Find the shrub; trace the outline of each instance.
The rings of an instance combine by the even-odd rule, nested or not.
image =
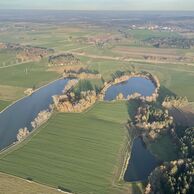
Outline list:
[[[32,181],[33,181],[33,178],[31,177],[26,177],[27,180]]]

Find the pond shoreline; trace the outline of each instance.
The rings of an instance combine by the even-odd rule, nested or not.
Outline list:
[[[16,141],[11,144],[8,146],[0,150],[0,155],[1,155],[13,148],[25,141],[28,137],[32,136],[33,133],[39,128],[43,125],[51,118],[54,111],[52,109],[51,116],[39,126],[35,128],[31,131],[30,131],[29,135],[28,135],[23,139],[20,141]],[[56,79],[46,84],[39,87],[40,88],[35,89],[31,95],[27,95],[13,102],[8,106],[1,111],[0,114],[1,114],[9,108],[18,102],[26,98],[27,98],[32,95],[36,92],[45,87],[55,82],[66,78],[61,77],[61,78]]]
[[[144,78],[151,81],[154,84],[155,88],[155,89],[151,96],[145,96],[147,97],[140,95],[135,95],[138,93],[134,93],[130,95],[126,98],[121,99],[124,100],[129,100],[138,98],[142,100],[144,100],[150,102],[155,101],[158,96],[159,88],[160,88],[160,84],[158,78],[149,73],[145,74],[141,73],[132,73],[130,74],[121,76],[121,77],[114,79],[116,80],[111,81],[104,86],[99,95],[99,100],[107,101],[103,98],[105,98],[106,93],[109,88],[115,85],[123,83],[127,81],[132,78]],[[111,101],[115,101],[119,99],[113,99],[115,100],[111,100]]]
[[[8,131],[5,137],[1,136],[2,141],[0,153],[5,150],[10,148],[10,147],[20,143],[17,140],[18,130],[26,128],[29,132],[29,134],[25,137],[22,138],[26,139],[32,132],[41,126],[39,126],[35,128],[32,126],[32,122],[36,119],[39,113],[50,109],[52,103],[53,105],[52,96],[57,93],[62,93],[65,86],[69,81],[69,79],[65,79],[62,77],[59,78],[54,80],[36,89],[31,95],[25,96],[19,99],[8,106],[3,110],[0,113],[0,119],[2,120],[0,128],[3,135],[4,131]],[[20,113],[25,115],[23,119],[22,118],[18,120],[16,119],[19,118]],[[8,120],[13,117],[13,122],[9,123]],[[41,125],[45,123],[50,117],[47,119],[45,119]],[[53,111],[51,109],[51,115]],[[41,99],[38,101],[36,100]],[[44,117],[46,116],[41,115]]]
[[[158,81],[155,77],[148,73],[147,74],[139,73],[132,73],[134,74],[125,75],[115,79],[115,80],[110,82],[104,86],[100,93],[97,97],[95,103],[98,101],[112,102],[120,100],[120,99],[116,99],[108,101],[104,100],[104,97],[107,90],[111,86],[126,82],[128,80],[132,78],[139,77],[144,78],[151,81],[154,84],[155,88],[154,92],[152,93],[152,97],[154,94],[154,100],[157,96],[160,85]],[[119,181],[122,180],[126,182],[133,182],[133,181],[126,181],[125,178],[125,174],[128,168],[131,157],[133,144],[134,144],[134,140],[137,138],[135,134],[131,134],[131,139],[129,139],[130,135],[129,129],[130,128],[126,127],[127,129],[128,135],[126,143],[125,148],[123,148],[123,153],[124,153],[121,159],[123,165],[121,165],[120,169],[118,172],[118,177]],[[13,149],[19,145],[26,140],[31,138],[36,131],[50,119],[55,111],[52,111],[50,117],[46,120],[39,126],[30,131],[29,135],[25,137],[22,141],[18,141],[14,142],[0,151],[0,157],[8,152],[9,153]],[[47,86],[59,80],[63,80],[65,78],[61,77],[47,84],[40,87],[33,91],[32,96],[34,93]],[[27,96],[25,96],[18,100],[14,102],[0,112],[0,114],[7,110],[7,109],[23,99],[28,97],[32,95]],[[133,95],[134,94],[130,95],[131,98],[121,99],[127,101],[131,99],[137,98],[137,95],[133,98],[132,97]],[[139,99],[144,100],[147,98],[142,95],[138,97]],[[70,83],[68,80],[65,86],[64,84],[64,88],[67,87]],[[87,110],[83,111],[84,112],[93,107],[93,103]],[[138,182],[142,180],[137,180],[139,181],[135,181],[134,182]]]
[[[2,113],[15,104],[21,100],[22,100],[32,95],[34,95],[32,94],[47,86],[59,80],[66,79],[62,77],[61,77],[59,78],[58,78],[46,84],[39,87],[40,88],[35,89],[31,95],[26,95],[17,100],[12,102],[11,104],[6,107],[1,111],[0,110],[0,115]]]
[[[138,136],[134,136],[132,141],[131,144],[131,148],[130,153],[124,164],[125,166],[125,170],[123,174],[123,181],[131,183],[140,182],[147,180],[147,176],[149,176],[150,172],[148,171],[151,171],[155,169],[159,164],[160,166],[161,161],[153,154],[152,153],[147,146],[147,145],[143,140],[142,136],[140,135],[136,135]],[[136,148],[133,148],[138,145],[138,139],[141,143],[142,148],[143,147],[146,152],[147,153],[142,153],[144,152],[140,153],[145,155],[143,156],[146,156],[145,154],[149,155],[149,157],[152,157],[149,160],[153,160],[152,163],[149,162],[151,165],[148,169],[147,173],[146,171],[141,175],[137,175],[134,177],[133,173],[131,178],[128,174],[126,174],[128,169],[130,160],[132,160],[131,162],[132,166],[134,165],[134,160],[132,158],[134,159],[134,155],[132,157],[132,152],[133,154],[137,154],[137,150],[132,150]],[[133,180],[126,180],[128,179],[135,179]],[[148,162],[149,161],[144,161],[144,162]],[[136,161],[137,159],[137,158],[135,159]],[[138,166],[139,165],[135,166],[138,167]],[[140,165],[139,167],[141,168]],[[140,176],[139,178],[137,177]]]

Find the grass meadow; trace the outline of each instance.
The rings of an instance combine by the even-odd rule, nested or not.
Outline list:
[[[128,118],[128,109],[126,103],[122,102],[112,103],[106,103],[100,102],[87,112],[82,114],[57,114],[51,118],[48,123],[36,131],[32,138],[28,139],[8,153],[4,155],[0,156],[0,171],[10,174],[25,178],[30,176],[34,181],[54,187],[62,186],[73,192],[86,194],[91,193],[101,194],[114,192],[113,182],[117,172],[121,166],[120,159],[120,153],[124,145],[127,135],[127,131],[124,124],[125,124]]]

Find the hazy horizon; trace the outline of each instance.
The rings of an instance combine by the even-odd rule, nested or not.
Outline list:
[[[75,11],[73,10],[98,11],[102,10],[107,11],[155,11],[153,10],[160,11],[193,11],[194,9],[194,1],[192,0],[149,0],[149,2],[144,0],[119,0],[121,1],[115,0],[97,0],[99,1],[93,0],[65,0],[67,1],[61,0],[33,0],[33,2],[31,2],[24,0],[12,0],[14,1],[6,0],[1,0],[0,3],[0,9],[28,9],[32,10],[36,9],[41,10],[68,10]]]

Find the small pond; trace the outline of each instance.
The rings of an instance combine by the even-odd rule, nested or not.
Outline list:
[[[135,138],[132,147],[131,154],[127,169],[124,175],[124,180],[128,182],[143,181],[147,179],[150,174],[159,164],[159,162],[155,157],[146,147],[141,137],[137,137],[139,138]]]
[[[22,128],[27,127],[30,132],[32,130],[31,123],[36,117],[37,115],[40,111],[48,109],[53,100],[52,101],[52,96],[57,94],[61,94],[63,90],[69,79],[60,79],[46,86],[41,88],[35,92],[30,96],[28,96],[22,99],[9,107],[4,111],[0,114],[0,150],[12,144],[16,141],[16,137],[19,129]]]
[[[126,99],[127,97],[127,96],[132,94],[134,93],[138,93],[142,95],[143,96],[151,96],[155,89],[155,85],[152,82],[152,81],[143,77],[132,77],[134,78],[129,78],[127,81],[117,84],[114,85],[109,87],[106,92],[105,95],[104,100],[109,101],[116,99],[117,95],[120,93],[122,93]]]

